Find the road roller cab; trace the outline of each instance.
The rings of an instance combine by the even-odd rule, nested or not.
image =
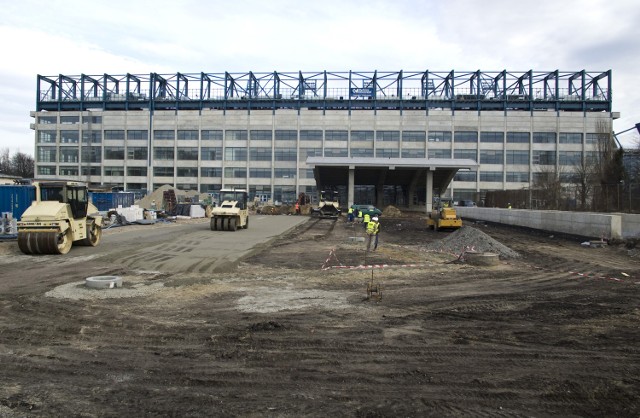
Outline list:
[[[239,228],[247,229],[249,224],[249,220],[247,200],[247,194],[246,190],[230,189],[222,189],[219,193],[219,197],[220,205],[213,208],[211,212],[210,230],[220,230],[235,231]]]
[[[36,199],[23,214],[18,224],[18,242],[20,250],[26,254],[67,254],[74,242],[78,245],[96,246],[100,242],[102,225],[102,217],[95,206],[89,202],[87,186],[78,182],[50,181],[52,182],[34,182],[36,194]]]

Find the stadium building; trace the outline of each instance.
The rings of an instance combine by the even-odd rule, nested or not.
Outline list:
[[[375,71],[371,72],[221,73],[178,74],[37,76],[37,109],[34,116],[36,179],[71,179],[133,191],[152,190],[167,183],[179,189],[212,193],[224,187],[245,187],[253,200],[294,201],[300,192],[316,197],[317,186],[341,189],[342,202],[430,206],[432,195],[474,200],[489,190],[527,189],[538,176],[554,170],[569,183],[579,163],[596,153],[598,136],[611,131],[612,121],[620,115],[612,111],[611,71],[589,72],[583,70],[568,72],[487,72]]]

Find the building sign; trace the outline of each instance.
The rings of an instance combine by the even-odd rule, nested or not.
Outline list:
[[[373,97],[374,95],[374,89],[370,87],[366,87],[368,88],[351,88],[350,91],[350,96],[353,97]]]

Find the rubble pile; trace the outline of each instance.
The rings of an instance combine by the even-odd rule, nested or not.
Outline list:
[[[497,241],[478,229],[468,226],[464,226],[443,239],[429,244],[426,248],[433,251],[443,251],[458,254],[466,250],[468,251],[472,249],[477,252],[486,252],[498,254],[501,259],[510,258],[519,258],[520,254]]]
[[[383,210],[382,215],[384,217],[395,218],[404,216],[403,215],[403,213],[399,209],[392,205],[389,205]]]

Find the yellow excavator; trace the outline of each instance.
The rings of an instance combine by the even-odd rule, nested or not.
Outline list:
[[[430,228],[435,230],[444,229],[459,229],[462,225],[462,220],[458,215],[451,201],[439,201],[432,212],[427,219],[427,224]]]
[[[88,190],[85,184],[77,182],[55,181],[33,182],[35,189],[35,199],[23,214],[18,224],[18,244],[21,251],[26,254],[65,254],[69,252],[73,243],[77,245],[96,246],[100,242],[102,230],[102,217],[97,208],[89,201]]]

